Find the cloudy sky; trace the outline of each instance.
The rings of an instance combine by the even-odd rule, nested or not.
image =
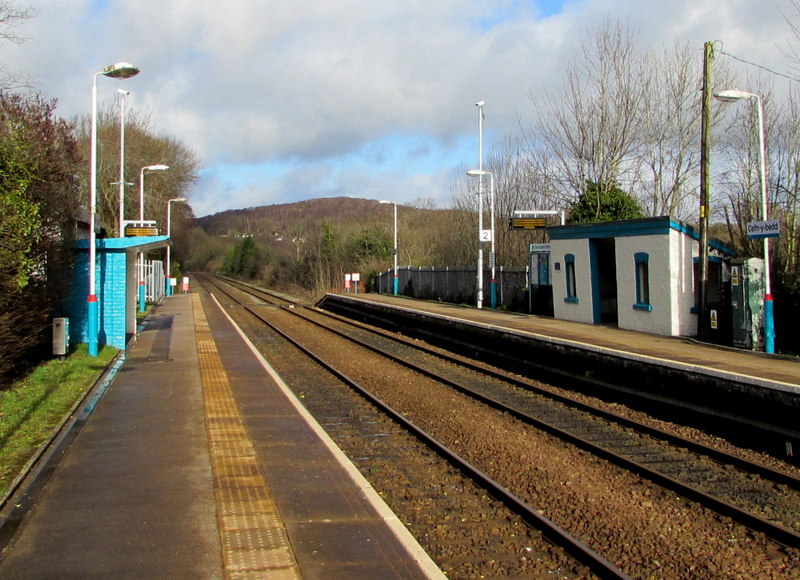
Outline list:
[[[62,116],[89,113],[92,75],[113,62],[127,61],[141,68],[141,75],[125,81],[98,78],[98,100],[111,104],[119,87],[132,91],[127,106],[149,113],[156,132],[169,134],[197,152],[202,164],[201,177],[189,200],[197,217],[232,209],[343,195],[405,203],[428,197],[445,206],[460,172],[477,164],[477,101],[485,100],[484,151],[517,133],[518,122],[531,123],[531,95],[562,80],[562,67],[587,29],[606,18],[619,19],[634,30],[642,46],[659,50],[680,42],[696,46],[699,62],[704,41],[721,40],[724,52],[777,71],[790,71],[784,53],[792,37],[784,16],[797,17],[794,0],[457,0],[55,0],[14,1],[19,5],[32,6],[38,14],[15,31],[28,39],[22,45],[0,44],[0,64],[31,75],[44,95],[58,99]]]

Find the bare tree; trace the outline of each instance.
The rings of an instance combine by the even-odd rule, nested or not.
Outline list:
[[[551,91],[546,89],[541,96],[532,96],[537,116],[535,123],[536,134],[548,151],[551,165],[574,199],[585,190],[587,181],[596,182],[602,190],[613,187],[625,178],[632,179],[635,175],[633,160],[638,159],[641,141],[638,134],[648,107],[649,81],[642,58],[635,49],[633,34],[618,22],[606,21],[589,34],[576,55],[565,67],[566,80],[562,86]]]
[[[771,135],[772,151],[770,169],[770,181],[774,189],[772,194],[771,219],[781,219],[783,226],[779,243],[775,245],[777,267],[776,271],[777,275],[783,277],[787,284],[797,285],[800,281],[800,187],[800,92],[793,86],[788,95],[788,106],[780,111]]]
[[[127,187],[125,198],[125,219],[138,219],[141,169],[149,165],[162,164],[169,166],[169,170],[150,175],[147,179],[143,207],[145,219],[156,221],[162,231],[166,231],[166,203],[169,198],[190,197],[190,189],[198,177],[199,161],[195,153],[185,145],[173,137],[154,132],[149,116],[135,110],[128,110],[125,119],[125,181],[134,184]],[[120,130],[119,123],[119,112],[115,106],[103,105],[98,110],[98,137],[97,142],[98,158],[97,173],[98,195],[97,208],[108,231],[118,233],[119,193]],[[79,141],[87,152],[90,120],[84,116],[79,123]],[[185,216],[186,207],[181,204],[173,208],[173,227]]]
[[[30,7],[21,8],[12,2],[5,1],[0,3],[0,39],[18,44],[22,43],[27,39],[15,31],[17,26],[36,15],[36,11]],[[28,76],[21,73],[9,70],[7,66],[0,64],[0,90],[6,91],[27,88],[31,88],[32,84]]]

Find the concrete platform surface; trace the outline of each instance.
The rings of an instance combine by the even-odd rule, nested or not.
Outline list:
[[[216,304],[196,294],[170,296],[150,315],[115,379],[53,471],[0,557],[0,578],[334,578],[439,578],[444,577],[351,464],[341,454]]]

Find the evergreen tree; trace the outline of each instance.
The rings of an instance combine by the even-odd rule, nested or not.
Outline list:
[[[584,223],[603,222],[634,219],[644,217],[641,207],[632,196],[617,186],[606,188],[601,187],[597,182],[587,181],[586,188],[576,202],[571,206],[568,223]]]

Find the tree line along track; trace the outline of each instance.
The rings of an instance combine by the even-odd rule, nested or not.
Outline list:
[[[673,435],[657,438],[629,421],[614,422],[612,413],[593,414],[586,404],[578,405],[568,397],[549,394],[546,386],[461,361],[429,348],[418,350],[419,343],[377,331],[301,307],[279,312],[261,307],[255,301],[248,309],[304,337],[302,341],[340,359],[335,365],[362,384],[371,384],[378,400],[391,402],[396,411],[439,439],[537,510],[547,505],[545,514],[620,568],[634,575],[663,574],[665,569],[695,569],[692,575],[674,577],[695,577],[704,560],[717,570],[734,544],[741,566],[743,550],[755,552],[747,559],[761,575],[766,568],[797,565],[795,548],[783,548],[774,542],[797,547],[797,483],[789,473],[774,472],[774,479],[760,467],[741,472],[746,463],[738,459],[720,467],[724,454],[708,458],[697,444],[683,443]],[[322,317],[326,326],[337,325],[337,342],[358,333],[361,344],[335,346],[330,334],[322,339]],[[408,370],[388,372],[389,367],[402,362],[425,367],[411,377]],[[756,535],[734,525],[727,517],[759,530]],[[374,358],[378,350],[390,351],[394,362]],[[314,330],[300,330],[311,322],[296,318],[316,318]],[[657,572],[641,562],[657,562]],[[549,457],[536,447],[549,448]],[[708,510],[724,513],[723,519]],[[580,465],[571,471],[564,465]],[[533,449],[527,456],[520,449]]]

